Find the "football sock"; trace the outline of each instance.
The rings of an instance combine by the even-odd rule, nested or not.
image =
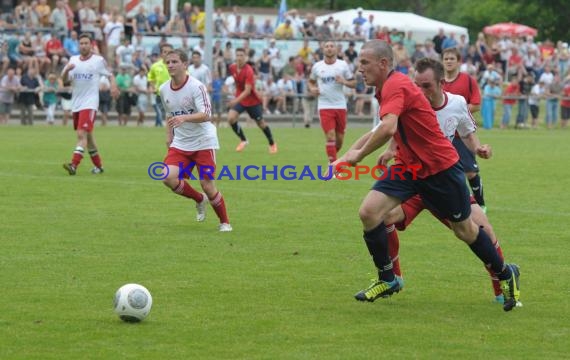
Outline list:
[[[392,270],[392,263],[389,256],[388,241],[385,224],[382,222],[375,228],[369,231],[364,231],[363,237],[368,248],[369,252],[378,271],[380,280],[388,282],[394,281],[394,273]]]
[[[219,192],[218,191],[214,197],[209,199],[210,203],[212,206],[219,219],[220,219],[220,223],[228,223],[229,225],[229,219],[227,213],[224,199],[221,193]]]
[[[77,168],[79,165],[83,157],[84,151],[83,147],[79,146],[77,146],[74,151],[73,154],[72,160],[71,162],[73,166]]]
[[[97,149],[90,149],[89,152],[91,159],[92,163],[98,168],[102,168],[101,158],[100,157],[98,153]]]
[[[478,235],[476,241],[469,245],[471,249],[484,264],[488,265],[495,274],[499,275],[499,278],[504,280],[501,275],[508,267],[504,267],[504,262],[499,255],[498,251],[493,244],[489,236],[483,231],[482,227],[479,227]],[[508,272],[510,276],[510,269]]]
[[[399,261],[399,238],[394,224],[386,226],[386,230],[388,239],[388,247],[389,255],[392,261],[393,267],[393,271],[396,276],[402,277],[402,274]]]
[[[185,197],[190,198],[194,200],[199,203],[202,202],[204,196],[202,193],[198,192],[190,186],[191,185],[184,180],[179,180],[178,184],[172,191],[176,193]]]
[[[485,206],[485,203],[483,193],[483,185],[479,175],[478,174],[473,178],[468,180],[472,191],[477,203],[481,206]]]
[[[495,296],[501,295],[502,293],[499,280],[494,272],[487,266],[485,266],[486,270],[488,271],[491,278],[493,289]],[[502,250],[498,241],[495,245],[495,247],[501,259],[504,261]]]
[[[241,140],[242,141],[247,141],[243,131],[241,127],[238,122],[231,124],[232,129]]]
[[[327,140],[326,145],[326,152],[330,163],[334,162],[337,158],[337,154],[336,143],[334,140]]]
[[[271,131],[269,126],[264,127],[262,130],[268,140],[270,146],[274,144],[274,142]]]

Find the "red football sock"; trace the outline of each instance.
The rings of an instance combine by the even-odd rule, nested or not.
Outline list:
[[[393,271],[396,276],[402,277],[402,274],[399,261],[399,238],[394,224],[386,225],[386,230],[388,239],[388,243],[389,255],[392,261],[393,267]]]
[[[336,143],[333,139],[332,141],[327,141],[326,144],[326,152],[330,163],[331,161],[331,163],[337,160],[337,154]]]
[[[99,168],[102,168],[102,164],[101,159],[99,155],[97,150],[89,150],[89,155],[90,153],[91,160],[94,165]]]
[[[200,202],[202,202],[203,198],[203,194],[199,192],[198,192],[191,187],[189,183],[183,180],[179,180],[179,184],[173,189],[174,192],[181,195],[194,200],[199,203]]]
[[[492,284],[493,289],[495,296],[501,295],[502,293],[499,280],[496,275],[490,268],[486,266],[486,270],[488,271],[491,278]],[[496,247],[498,253],[501,260],[505,260],[499,243],[498,240],[496,244],[495,245],[495,249]]]
[[[224,199],[221,193],[217,192],[215,196],[213,198],[209,199],[210,203],[212,206],[220,221],[220,223],[225,223],[229,224],[229,219],[228,217]]]
[[[74,151],[73,156],[71,161],[72,165],[76,168],[78,167],[83,158],[84,149],[80,146],[79,147],[78,145]]]

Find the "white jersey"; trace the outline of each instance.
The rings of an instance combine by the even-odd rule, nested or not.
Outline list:
[[[110,76],[112,75],[108,69],[104,58],[94,53],[86,59],[81,59],[80,55],[72,56],[68,63],[76,66],[68,72],[68,77],[72,82],[72,112],[77,112],[88,109],[97,110],[99,107],[99,87],[101,76]]]
[[[206,87],[210,85],[212,81],[211,78],[211,74],[210,70],[207,65],[203,64],[199,65],[201,66],[197,68],[192,64],[188,67],[188,71],[191,76],[203,83]]]
[[[166,112],[166,117],[169,117],[204,112],[210,119],[212,110],[211,105],[206,88],[201,82],[189,75],[186,81],[182,87],[175,89],[172,88],[172,79],[160,86],[160,97]],[[219,149],[216,126],[210,121],[200,123],[196,123],[186,122],[174,129],[174,135],[171,147],[185,151],[192,151],[212,149]]]
[[[347,102],[343,90],[343,84],[336,82],[336,76],[340,75],[342,77],[347,80],[351,80],[353,75],[345,61],[337,59],[333,64],[326,64],[324,60],[317,62],[312,68],[310,79],[316,81],[317,81],[320,94],[318,97],[318,109],[347,109]]]
[[[465,137],[476,131],[476,124],[468,108],[465,98],[462,96],[446,92],[444,92],[444,102],[442,106],[438,108],[432,108],[436,113],[437,119],[440,127],[445,136],[452,142],[456,132],[462,137]],[[378,124],[374,126],[372,132],[376,131],[381,125],[382,121],[380,119]]]
[[[465,98],[462,96],[446,92],[444,92],[444,104],[438,108],[434,108],[441,129],[445,136],[451,141],[453,140],[456,131],[463,138],[476,131],[476,127],[475,122],[468,108]]]

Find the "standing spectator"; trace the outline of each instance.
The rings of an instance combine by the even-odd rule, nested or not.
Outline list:
[[[517,77],[513,77],[508,85],[505,89],[503,93],[503,115],[501,125],[501,129],[507,129],[510,122],[512,111],[513,106],[516,102],[517,99],[520,95],[520,88]]]
[[[9,120],[11,113],[12,107],[15,101],[15,97],[19,92],[21,88],[20,82],[20,78],[16,74],[14,68],[8,68],[5,74],[0,81],[0,124],[7,124]]]
[[[116,79],[117,86],[119,89],[120,93],[119,97],[117,101],[117,110],[119,118],[118,117],[119,126],[126,126],[128,121],[131,114],[132,98],[132,77],[129,71],[130,67],[123,65],[119,66],[119,74],[117,74]]]
[[[539,82],[533,86],[530,94],[528,103],[529,103],[532,120],[531,121],[531,127],[534,129],[538,128],[538,121],[540,100],[544,97],[545,91],[545,85],[544,80],[539,80]]]
[[[27,1],[23,0],[20,4],[15,7],[14,12],[14,16],[17,24],[19,28],[27,28],[31,27],[31,14],[33,10],[29,5]]]
[[[148,107],[149,90],[148,87],[147,70],[144,65],[139,68],[137,73],[133,79],[133,90],[137,97],[136,107],[138,112],[137,126],[143,126],[145,113]]]
[[[95,11],[93,9],[92,3],[90,0],[86,0],[83,7],[79,9],[79,14],[81,33],[89,33],[93,39],[95,37],[97,16]],[[79,8],[79,2],[78,5]]]
[[[166,54],[173,50],[172,45],[165,43],[160,46],[161,58],[156,58],[156,61],[152,64],[147,76],[150,90],[156,94],[154,106],[156,113],[156,117],[155,126],[162,127],[163,120],[166,115],[162,106],[162,102],[160,98],[160,91],[159,93],[160,86],[170,80],[168,69],[164,61],[166,57]]]
[[[546,99],[546,124],[549,129],[551,129],[556,125],[558,115],[559,99],[561,95],[563,90],[563,86],[561,82],[560,77],[556,72],[552,81],[545,89]]]
[[[108,119],[108,114],[111,108],[112,103],[111,84],[107,76],[101,76],[99,86],[99,110],[101,114],[101,125],[106,127]]]
[[[441,55],[443,50],[442,46],[444,41],[447,37],[445,36],[444,29],[440,28],[437,35],[436,34],[432,40],[434,47],[435,52]]]
[[[144,6],[141,5],[133,19],[133,30],[135,34],[140,33],[145,33],[150,32],[150,25],[149,25]]]
[[[215,119],[214,121],[217,128],[220,123],[222,114],[223,100],[222,95],[223,90],[224,80],[220,75],[219,71],[214,71],[214,75],[212,81],[212,89],[211,93],[212,103],[212,108],[213,114],[215,113]]]
[[[39,17],[40,26],[45,28],[49,28],[50,24],[50,20],[51,10],[50,6],[47,4],[47,0],[39,0],[39,3],[36,5],[35,10],[37,13]]]
[[[453,32],[452,31],[449,35],[449,37],[446,37],[443,41],[441,45],[442,51],[448,48],[458,48],[461,56],[461,50],[463,50],[458,47],[458,42],[456,38],[455,37],[455,33]]]
[[[413,54],[415,51],[416,46],[416,42],[413,38],[413,33],[412,31],[408,31],[406,37],[403,41],[403,44],[406,50],[409,55]]]
[[[182,11],[180,12],[180,16],[184,22],[186,29],[186,33],[192,33],[191,21],[192,13],[192,6],[190,2],[185,2]]]
[[[57,75],[54,73],[50,73],[44,83],[43,90],[43,104],[46,111],[46,121],[49,125],[53,125],[55,120],[55,113],[57,102],[57,93],[59,89],[61,84],[57,78]]]
[[[562,98],[560,103],[561,107],[561,127],[566,128],[570,119],[570,74],[565,79],[563,85]]]
[[[211,90],[211,86],[212,80],[211,72],[208,66],[202,62],[202,54],[198,51],[193,51],[192,54],[191,63],[188,67],[188,71],[190,75],[200,81],[207,89]]]
[[[113,12],[109,21],[105,25],[103,32],[105,36],[106,42],[107,58],[108,62],[114,66],[117,64],[116,57],[115,59],[117,49],[121,44],[121,40],[124,34],[125,30],[123,22],[119,20],[118,12]]]
[[[36,68],[30,67],[22,76],[20,81],[21,89],[19,100],[21,108],[21,125],[33,125],[34,108],[39,102],[39,95],[38,95],[42,88],[42,82],[38,75]]]
[[[131,69],[134,69],[133,56],[135,53],[135,48],[127,37],[122,39],[122,44],[117,47],[115,51],[116,55],[115,57],[116,61],[116,67],[127,67]]]
[[[294,112],[297,107],[297,100],[296,93],[297,87],[295,82],[289,75],[285,74],[282,78],[277,81],[277,87],[279,91],[280,96],[282,113],[287,114],[288,113],[287,108],[287,102],[289,99],[292,103],[291,107]]]
[[[303,81],[305,85],[303,88],[302,100],[303,116],[304,124],[305,128],[310,128],[312,122],[314,117],[316,107],[317,99],[311,92],[308,84],[312,70],[312,66],[313,65],[309,64],[306,69],[305,75]]]
[[[501,96],[501,89],[498,83],[494,81],[490,81],[483,89],[483,103],[481,109],[481,113],[483,120],[483,128],[488,129],[493,129],[495,111],[496,103],[496,99]]]
[[[534,85],[534,77],[532,73],[529,73],[519,80],[519,87],[521,96],[518,100],[518,111],[515,128],[517,129],[521,129],[526,127],[526,122],[528,117],[529,101],[529,96],[531,92]]]
[[[58,35],[62,40],[68,33],[68,22],[66,9],[64,4],[62,0],[57,0],[55,9],[51,13],[49,21],[51,25],[53,30],[58,33]]]
[[[219,37],[223,37],[227,36],[228,32],[228,27],[225,19],[222,13],[222,9],[217,7],[216,12],[216,13],[214,17],[214,35]]]
[[[271,60],[268,49],[264,49],[261,56],[256,63],[256,68],[260,79],[265,82],[270,76],[271,78]]]

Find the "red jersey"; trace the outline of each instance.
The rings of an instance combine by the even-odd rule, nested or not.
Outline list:
[[[245,89],[246,84],[251,85],[251,92],[246,98],[242,100],[240,104],[246,107],[253,106],[261,104],[261,100],[255,90],[255,77],[254,72],[252,68],[249,64],[245,64],[238,72],[237,64],[231,64],[229,68],[230,73],[233,77],[235,81],[236,91],[236,97],[238,97]]]
[[[51,55],[51,52],[49,51],[58,51],[63,50],[63,47],[61,41],[58,39],[51,39],[49,40],[48,40],[45,46],[45,50],[47,55]]]
[[[460,72],[456,78],[452,81],[448,82],[444,80],[443,85],[443,90],[451,93],[463,96],[468,104],[477,105],[481,105],[481,96],[479,88],[477,83],[475,79],[465,73]]]
[[[518,82],[517,84],[513,84],[511,83],[505,88],[504,93],[505,99],[504,97],[503,104],[512,105],[516,104],[516,100],[514,97],[520,94],[520,88]]]
[[[570,108],[570,84],[569,84],[564,85],[564,86],[562,94],[563,98],[560,103],[561,106],[565,107]]]
[[[375,95],[380,105],[380,117],[390,114],[398,115],[398,124],[394,139],[397,145],[397,157],[400,162],[409,167],[414,166],[421,167],[417,172],[418,178],[424,178],[438,173],[449,168],[460,160],[458,154],[452,144],[444,135],[440,127],[435,113],[430,104],[421,91],[406,75],[394,71],[389,75],[380,93],[378,89]]]

